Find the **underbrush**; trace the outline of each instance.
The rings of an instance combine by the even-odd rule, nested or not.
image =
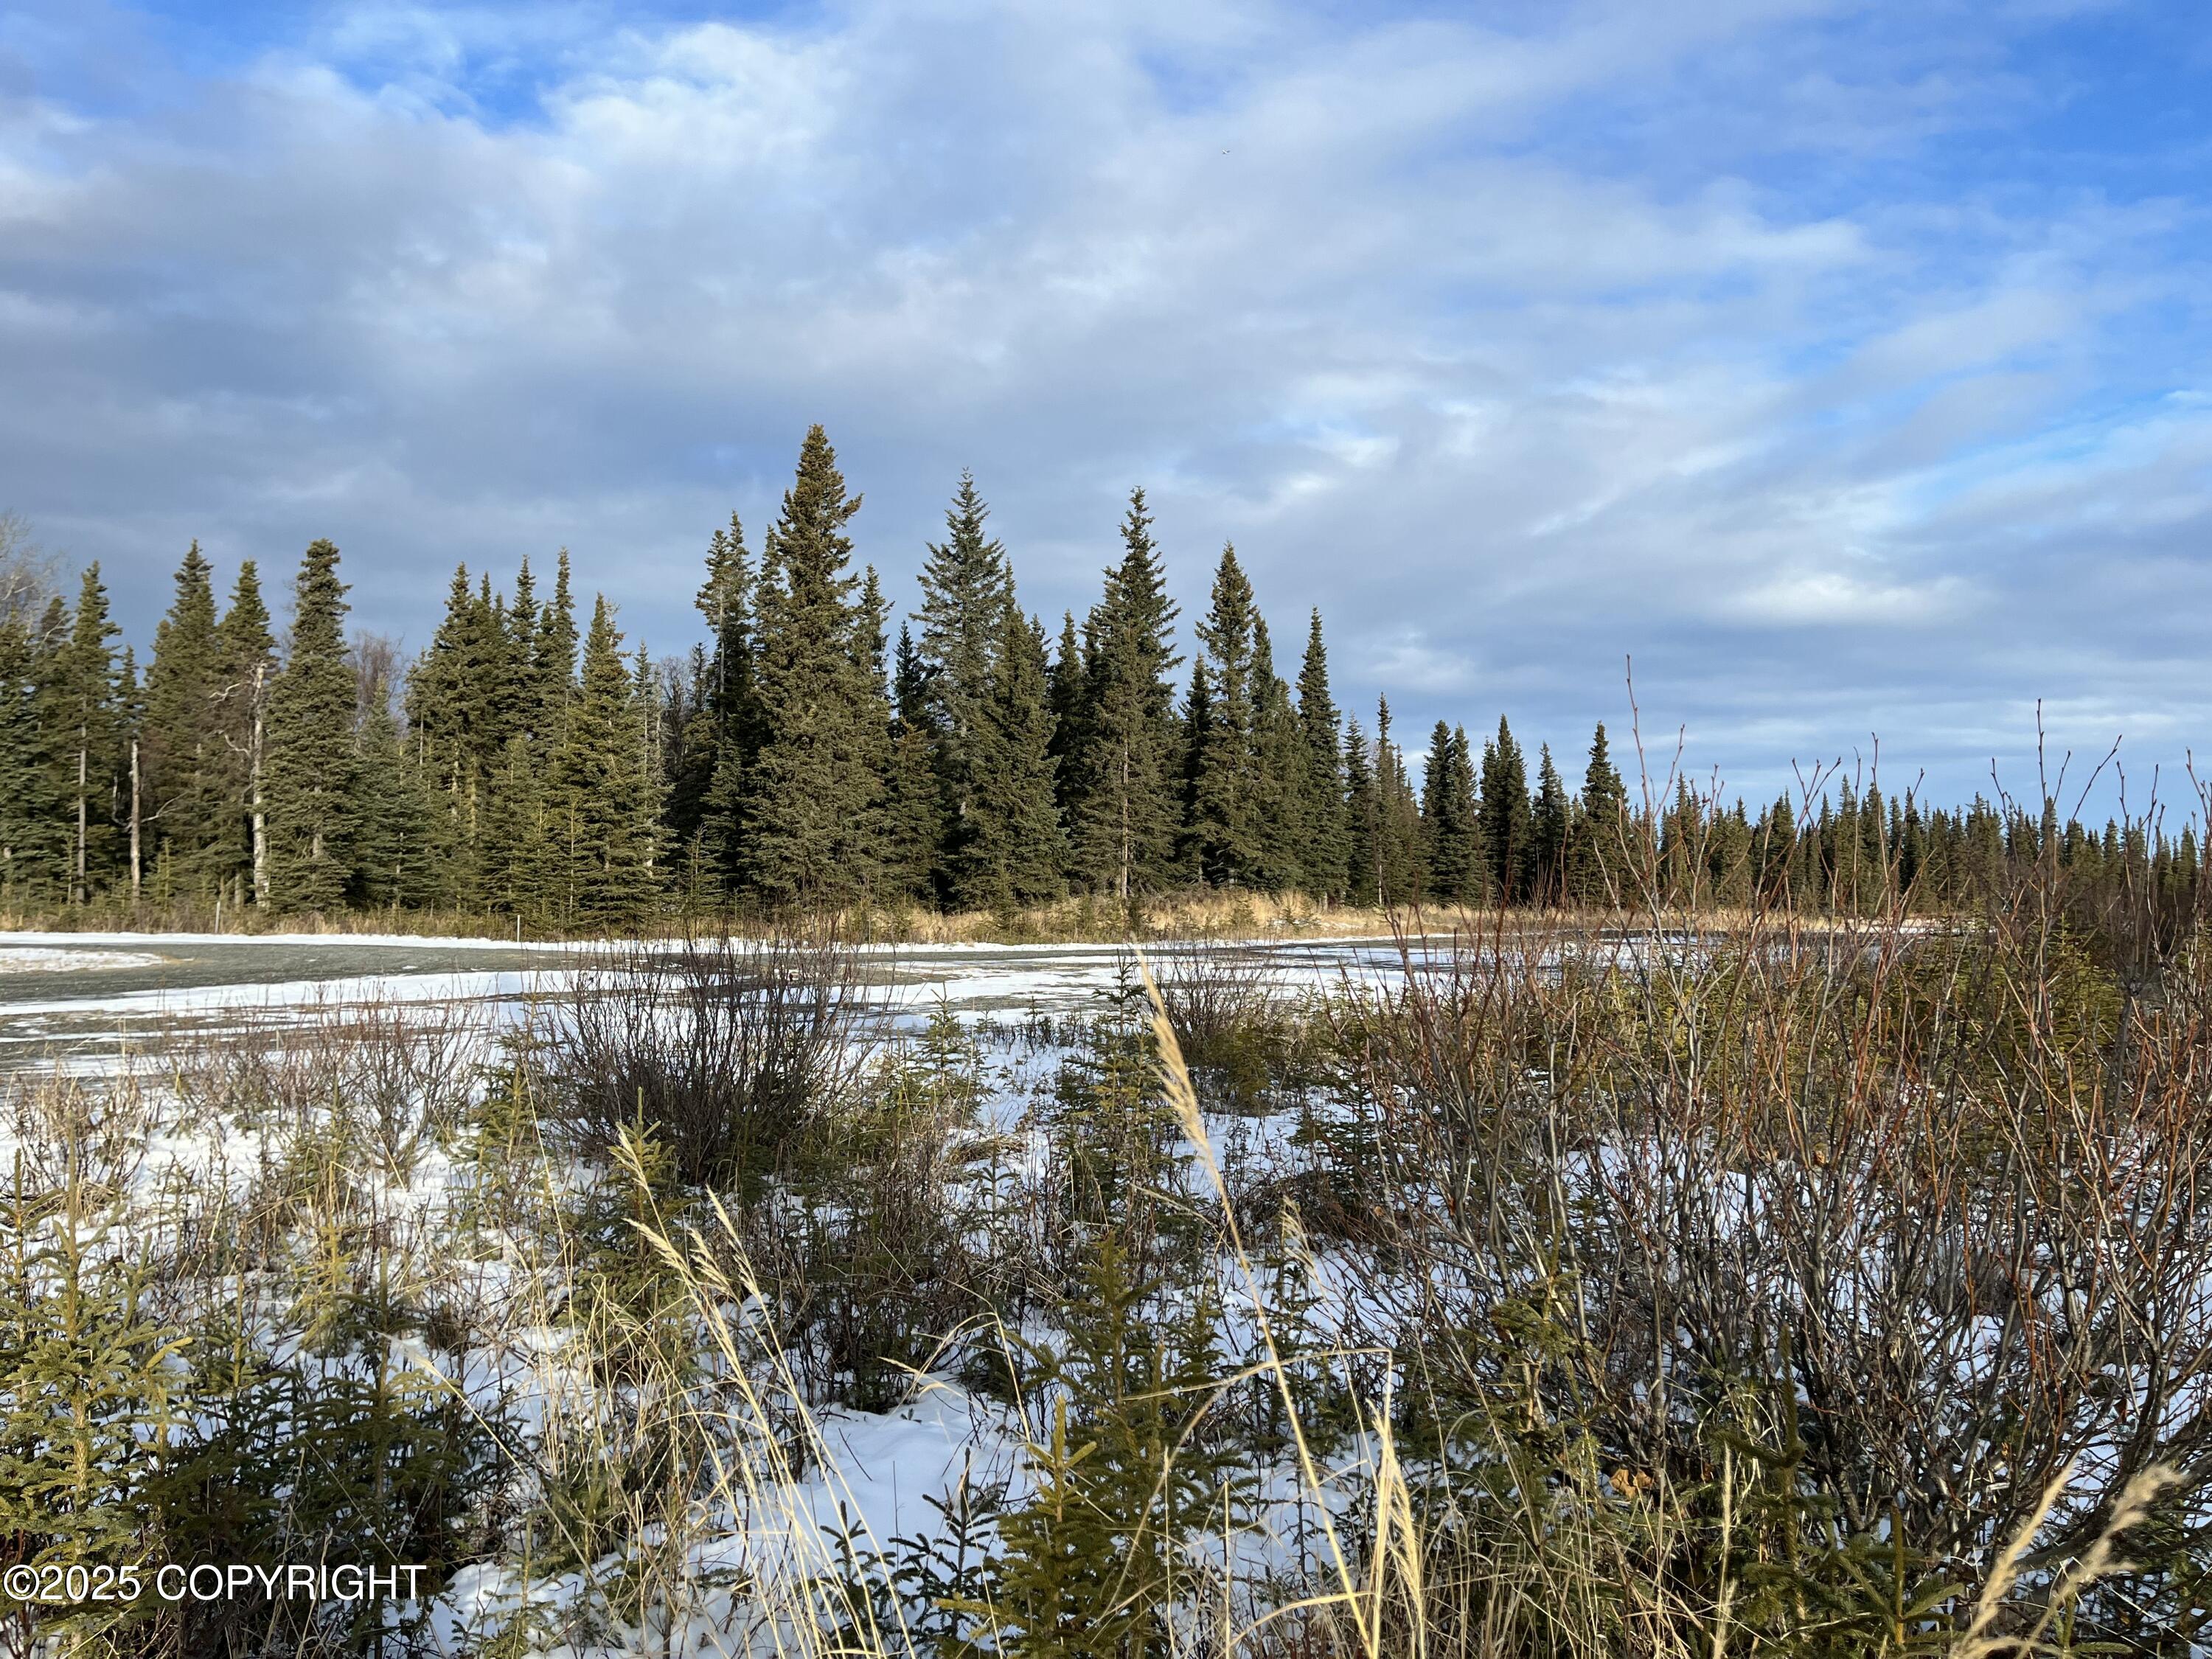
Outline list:
[[[2212,1158],[2212,964],[2197,927],[2130,933],[2070,909],[2040,874],[1974,924],[1923,925],[1905,900],[1814,930],[1756,911],[1725,931],[1655,908],[1639,937],[1577,926],[1406,940],[1395,972],[1316,986],[1202,932],[1162,944],[1085,1014],[994,1033],[937,1011],[890,1030],[833,938],[693,945],[602,965],[521,1028],[496,1032],[451,1011],[351,1010],[172,1045],[161,1067],[122,1079],[21,1078],[9,1085],[0,1221],[0,1565],[354,1560],[422,1565],[420,1598],[7,1608],[0,1652],[187,1653],[655,1651],[1044,1656],[1662,1656],[2193,1652],[2206,1619]]]

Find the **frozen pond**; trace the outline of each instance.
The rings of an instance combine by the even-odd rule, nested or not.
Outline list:
[[[81,1070],[101,1070],[155,1050],[175,1034],[355,1005],[482,1003],[519,1012],[532,999],[556,995],[606,953],[592,947],[388,936],[0,933],[0,1072],[59,1062]],[[940,1005],[967,1018],[1074,1012],[1116,985],[1126,958],[1118,946],[1085,945],[862,946],[860,975],[895,1010],[917,1015]],[[1228,947],[1262,965],[1283,985],[1329,985],[1348,972],[1359,978],[1395,966],[1397,950],[1389,939],[1260,942]]]

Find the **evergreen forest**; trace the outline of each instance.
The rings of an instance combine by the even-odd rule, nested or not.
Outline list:
[[[1004,921],[1073,897],[1110,933],[1158,898],[1208,890],[1276,896],[1317,908],[1620,908],[1632,889],[1687,906],[1863,914],[1899,891],[1931,912],[1979,907],[2039,862],[2066,867],[2075,892],[2147,894],[2179,912],[2193,904],[2199,856],[2193,827],[2169,835],[2159,818],[2062,823],[2056,799],[1932,804],[1831,769],[1757,810],[1668,781],[1626,781],[1603,724],[1562,760],[1498,722],[1437,723],[1412,750],[1384,701],[1365,719],[1334,702],[1322,615],[1311,611],[1293,676],[1232,546],[1221,550],[1206,611],[1184,640],[1143,489],[1133,490],[1097,603],[1053,627],[1020,605],[1012,563],[973,477],[959,479],[902,622],[872,568],[855,568],[851,526],[860,507],[820,427],[808,432],[776,520],[753,542],[735,514],[710,538],[696,599],[705,636],[685,657],[658,659],[623,635],[605,598],[580,602],[564,549],[547,592],[526,560],[503,586],[484,571],[456,570],[435,635],[408,661],[388,640],[349,633],[340,550],[318,539],[293,574],[283,643],[255,562],[219,577],[194,543],[144,658],[122,640],[98,564],[82,570],[73,597],[34,580],[0,584],[0,915],[39,922],[193,920],[244,928],[294,919],[407,915],[410,926],[489,926],[546,937],[637,928],[676,916],[821,911],[986,913]]]

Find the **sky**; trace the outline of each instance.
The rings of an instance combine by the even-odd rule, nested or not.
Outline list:
[[[1093,601],[1129,488],[1146,488],[1188,636],[1224,542],[1234,542],[1290,670],[1318,605],[1340,702],[1365,714],[1385,696],[1410,749],[1438,718],[1551,743],[1572,780],[1595,721],[1640,728],[1648,763],[1761,801],[1829,763],[1949,800],[2001,785],[2025,799],[2073,752],[2064,805],[2117,738],[2130,801],[2186,800],[2191,748],[2212,751],[2211,15],[2195,6],[1991,0],[1273,4],[1264,0],[440,6],[11,0],[0,11],[0,504],[71,567],[96,558],[142,650],[192,538],[228,576],[247,557],[280,589],[308,539],[340,544],[359,627],[426,643],[453,568],[545,571],[559,547],[656,655],[688,651],[707,539],[735,510],[757,546],[810,422],[823,423],[865,504],[854,534],[902,606],[962,468],[973,468],[1029,606],[1049,623]]]

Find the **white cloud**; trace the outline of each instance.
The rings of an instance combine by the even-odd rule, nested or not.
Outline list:
[[[1087,604],[1129,483],[1150,483],[1188,611],[1233,536],[1285,641],[1311,602],[1330,618],[1347,708],[1390,690],[1410,731],[1442,714],[1486,727],[1499,707],[1568,753],[1596,717],[1620,714],[1620,660],[1633,653],[1644,698],[1753,781],[1879,725],[1901,746],[1922,720],[1944,766],[2042,691],[2098,695],[2182,731],[2212,704],[2167,670],[2212,605],[2200,553],[2212,413],[2172,393],[2179,349],[2202,362],[2202,324],[2138,343],[2145,308],[2186,304],[2190,210],[2005,182],[1942,185],[1947,134],[2008,120],[2026,95],[1972,11],[1942,7],[1886,28],[1819,5],[1577,6],[1515,31],[1439,19],[1346,27],[1289,6],[904,6],[878,0],[791,23],[658,26],[635,17],[349,6],[221,80],[176,78],[116,114],[52,90],[0,103],[0,501],[33,515],[47,539],[140,576],[121,605],[140,634],[185,539],[276,564],[321,532],[347,546],[364,622],[424,637],[454,560],[501,568],[564,542],[658,647],[689,639],[691,563],[732,501],[758,521],[808,421],[825,420],[868,504],[860,546],[901,587],[960,465],[975,466],[1038,611]]]

